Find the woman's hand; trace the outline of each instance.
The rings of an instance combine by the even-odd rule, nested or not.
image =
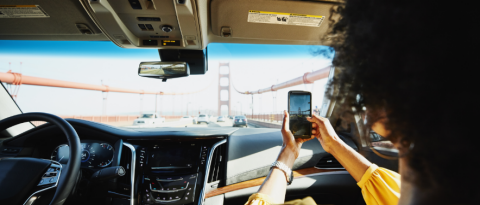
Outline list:
[[[313,139],[313,135],[310,139],[295,138],[289,128],[289,115],[287,111],[284,111],[284,118],[281,131],[282,132],[283,142],[282,151],[281,151],[277,160],[282,162],[286,164],[287,166],[292,167],[295,160],[298,156],[301,149],[302,144],[307,141]]]
[[[312,122],[312,137],[316,137],[320,142],[322,146],[326,152],[330,153],[334,151],[333,147],[336,142],[338,142],[339,138],[331,124],[327,118],[324,118],[314,114],[313,117],[307,117],[308,121]]]
[[[351,147],[346,144],[339,138],[331,124],[328,119],[315,115],[312,117],[307,117],[307,120],[313,123],[312,126],[312,136],[316,137],[320,142],[325,151],[333,155],[341,164],[352,176],[358,183],[366,171],[371,165],[372,163],[370,162],[364,157]]]

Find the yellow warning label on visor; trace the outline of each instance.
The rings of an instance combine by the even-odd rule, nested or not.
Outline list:
[[[303,14],[289,13],[273,12],[265,11],[249,10],[248,20],[246,21],[253,23],[281,24],[286,25],[308,26],[313,27],[319,27],[325,18],[325,16]]]

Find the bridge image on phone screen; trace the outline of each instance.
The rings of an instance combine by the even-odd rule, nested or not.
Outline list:
[[[308,92],[289,92],[289,110],[290,122],[289,120],[290,129],[294,136],[299,137],[306,138],[310,138],[311,134],[311,123],[305,118],[311,116],[311,94]]]

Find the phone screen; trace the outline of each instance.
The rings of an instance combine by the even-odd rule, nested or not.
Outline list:
[[[289,123],[290,129],[294,136],[298,138],[310,138],[311,136],[312,123],[307,120],[306,117],[311,117],[311,93],[303,91],[289,91],[289,118],[290,116]]]

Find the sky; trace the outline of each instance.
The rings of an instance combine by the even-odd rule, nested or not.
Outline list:
[[[208,45],[208,72],[204,75],[192,75],[184,78],[170,79],[165,83],[160,80],[140,77],[137,73],[139,63],[143,61],[160,61],[157,49],[123,49],[108,41],[16,41],[0,40],[0,73],[10,70],[31,76],[99,85],[103,84],[114,87],[170,92],[205,91],[188,95],[163,96],[117,93],[105,93],[94,91],[26,85],[20,85],[17,101],[23,112],[46,112],[59,115],[102,115],[104,103],[107,115],[137,115],[141,112],[155,112],[155,106],[161,115],[190,115],[209,112],[216,115],[218,106],[218,98],[228,99],[228,92],[218,93],[218,84],[232,85],[230,94],[232,114],[251,114],[253,108],[253,113],[279,113],[287,108],[288,89],[253,96],[253,104],[251,95],[243,95],[236,92],[234,87],[240,91],[257,90],[301,76],[305,73],[323,68],[331,64],[331,56],[319,56],[312,53],[329,48],[322,46],[275,45],[234,44],[214,43]],[[321,104],[327,79],[307,85],[299,85],[289,89],[294,90],[307,90],[312,92],[313,109]],[[219,80],[219,63],[227,63],[231,66],[229,71],[231,75],[230,82],[224,79]],[[224,108],[221,114],[226,116],[226,108]]]

